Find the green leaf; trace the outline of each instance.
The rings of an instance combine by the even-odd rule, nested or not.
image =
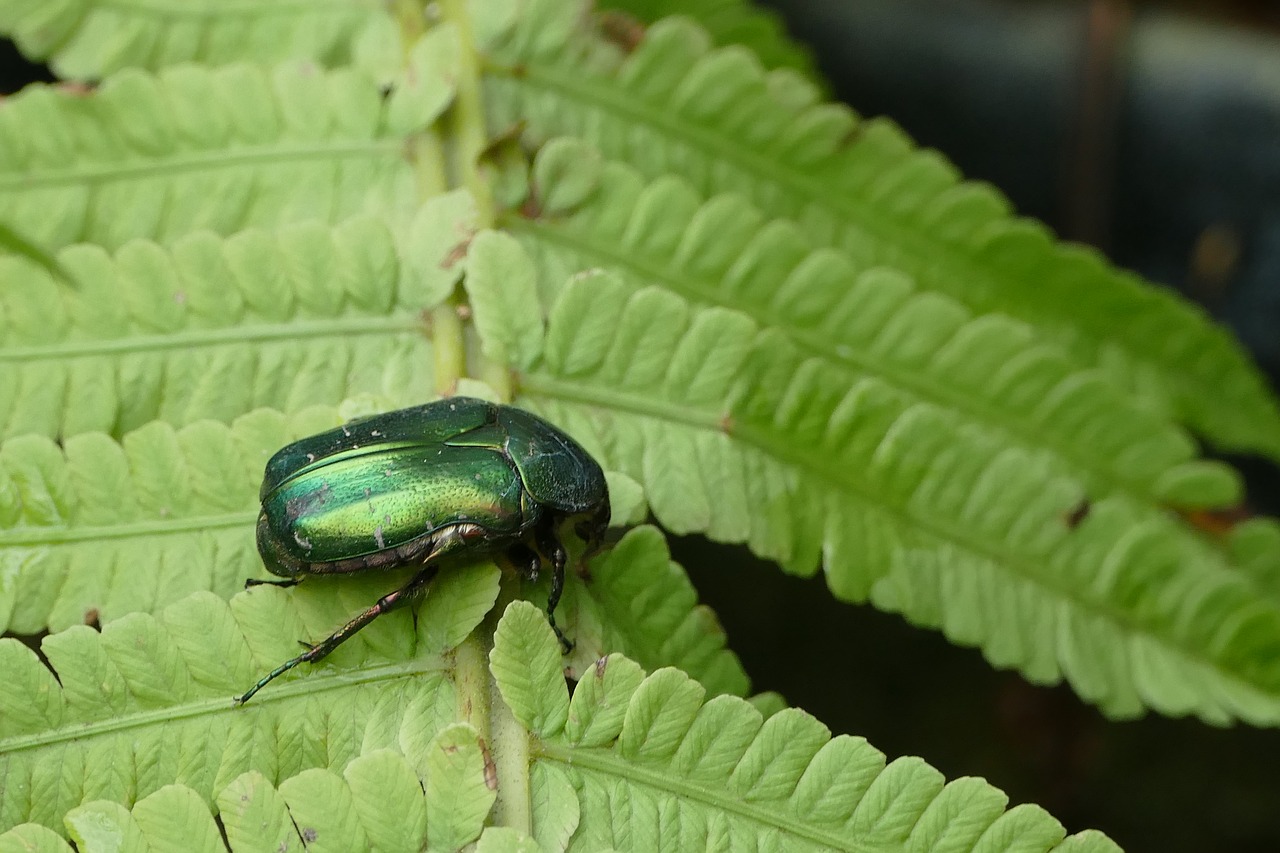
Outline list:
[[[547,764],[537,763],[530,770],[530,803],[534,818],[534,837],[543,850],[566,850],[579,825],[581,814],[577,794],[567,772],[562,768]]]
[[[701,688],[679,672],[668,669],[653,673],[638,686],[628,677],[606,688],[579,681],[572,704],[575,712],[592,707],[601,727],[573,723],[548,738],[531,731],[534,779],[568,776],[581,807],[570,847],[586,849],[654,849],[677,838],[681,849],[703,849],[719,839],[742,837],[780,849],[897,850],[1113,850],[1105,836],[1082,833],[1063,847],[1064,828],[1041,810],[1022,806],[1005,812],[1005,795],[979,779],[960,779],[945,785],[939,773],[918,759],[901,759],[885,767],[884,756],[856,737],[831,738],[825,727],[804,713],[790,708],[764,720],[745,700],[721,695],[703,705]],[[499,630],[491,656],[531,655],[522,636]],[[626,723],[610,733],[601,710],[616,718],[619,705]],[[626,659],[614,657],[607,666],[620,674],[636,672]],[[547,630],[536,638],[548,654],[556,650],[556,639]],[[546,689],[564,687],[558,673],[543,671]],[[529,606],[515,602],[504,619]],[[584,687],[594,695],[580,700]]]
[[[741,44],[751,49],[768,68],[786,67],[818,82],[814,61],[807,48],[787,38],[783,21],[774,10],[734,0],[610,0],[600,5],[605,8],[623,10],[651,23],[672,15],[683,15],[697,20],[707,31],[716,44]]]
[[[814,572],[821,557],[828,582],[838,595],[906,614],[914,623],[941,627],[956,643],[979,645],[995,665],[1018,667],[1036,683],[1068,679],[1082,695],[1115,716],[1133,716],[1149,705],[1170,714],[1194,713],[1216,722],[1238,717],[1270,725],[1280,720],[1280,603],[1258,570],[1231,564],[1231,553],[1160,509],[1118,494],[1080,506],[1084,488],[1042,455],[1011,447],[1005,439],[967,425],[951,411],[914,401],[869,376],[851,385],[838,370],[724,308],[694,308],[666,290],[629,291],[610,275],[571,279],[551,309],[543,360],[518,378],[522,402],[598,450],[605,467],[621,470],[641,482],[657,520],[675,531],[702,530],[715,538],[742,541],[796,573]],[[578,340],[607,340],[600,349],[581,348]]]
[[[287,441],[338,422],[332,411],[312,410],[288,419],[276,412],[259,411],[238,419],[231,428],[203,421],[178,430],[158,422],[128,435],[120,445],[102,434],[86,433],[66,439],[61,449],[48,439],[26,435],[0,445],[0,559],[7,568],[0,591],[0,627],[19,633],[113,619],[141,609],[154,612],[192,592],[206,589],[228,598],[249,578],[264,575],[252,541],[258,487],[266,458]]]
[[[909,278],[885,269],[864,269],[855,256],[816,244],[802,228],[784,219],[769,220],[741,196],[727,194],[704,200],[687,184],[669,175],[648,183],[632,168],[609,162],[597,192],[570,217],[529,219],[510,215],[506,221],[537,259],[548,289],[563,280],[567,271],[595,267],[615,269],[630,288],[656,284],[695,304],[728,307],[749,315],[758,327],[776,329],[795,347],[845,374],[846,384],[874,376],[906,397],[947,408],[972,425],[1000,435],[1008,442],[1053,457],[1064,469],[1083,480],[1092,495],[1120,492],[1185,507],[1227,506],[1240,501],[1241,487],[1221,464],[1213,481],[1189,437],[1162,417],[1145,409],[1095,371],[1080,371],[1055,349],[1036,340],[1033,328],[999,316],[975,316],[953,299],[917,289]],[[728,347],[708,350],[708,357],[733,358]],[[552,140],[537,156],[536,167],[561,140]],[[692,356],[686,369],[701,366]]]
[[[625,716],[618,740],[619,748],[623,755],[632,760],[661,760],[670,758],[696,712],[706,692],[700,685],[678,670],[671,668],[660,669],[643,682],[633,695]]]
[[[30,59],[48,59],[60,76],[79,79],[96,79],[116,70],[136,66],[155,68],[182,62],[202,61],[215,66],[243,59],[266,63],[303,56],[333,65],[349,60],[351,34],[386,14],[373,7],[342,2],[323,2],[299,5],[288,0],[264,0],[245,7],[229,7],[216,3],[191,3],[178,0],[110,7],[90,0],[62,0],[53,4],[39,0],[8,0],[0,6],[0,29],[11,35]]]
[[[554,637],[545,615],[528,602],[515,602],[505,611],[495,634],[497,646],[491,660],[491,670],[504,700],[520,724],[534,731],[553,734],[563,728],[567,719],[569,703],[562,687],[557,688],[551,675],[559,676],[561,669],[559,651],[543,642],[546,636]]]
[[[252,649],[283,645],[295,629],[285,617],[270,624],[225,619],[255,601],[293,599],[292,590],[254,588],[226,605],[206,594],[178,603],[159,620],[141,614],[105,625],[102,634],[81,627],[70,632],[85,649],[97,642],[108,654],[90,654],[55,680],[34,655],[11,639],[0,643],[14,708],[27,709],[23,720],[6,707],[0,717],[0,755],[7,781],[0,793],[0,848],[33,838],[39,849],[60,849],[30,822],[66,829],[84,850],[120,842],[137,848],[221,849],[210,809],[216,804],[227,840],[233,850],[369,849],[455,849],[480,837],[500,786],[518,781],[496,776],[480,731],[456,719],[480,697],[455,693],[485,688],[462,655],[441,658],[396,642],[355,671],[327,663],[295,684],[274,685],[245,707],[234,706],[224,690],[201,679],[210,654],[243,660]],[[747,701],[723,695],[703,704],[704,689],[678,670],[662,669],[645,679],[636,664],[616,654],[601,662],[591,680],[580,680],[571,703],[558,665],[560,646],[537,608],[516,600],[498,623],[489,662],[503,695],[570,710],[568,723],[527,731],[531,830],[542,849],[615,846],[615,824],[646,849],[661,831],[699,848],[715,837],[763,831],[783,847],[815,844],[837,849],[882,849],[887,840],[916,849],[982,849],[981,842],[1046,851],[1062,836],[1061,827],[1037,809],[1003,813],[1003,795],[975,779],[944,785],[937,773],[915,758],[884,767],[883,756],[856,738],[830,738],[824,726],[797,710],[785,709],[765,720]],[[124,684],[124,705],[107,709],[73,700],[114,666]],[[413,636],[405,613],[385,617],[360,635],[384,627]],[[114,766],[113,774],[88,774],[83,785],[69,783],[90,766]],[[525,684],[514,689],[508,672],[518,665]],[[513,706],[510,713],[536,721],[537,715]],[[54,634],[45,645],[71,646]]]
[[[402,155],[400,137],[386,126],[386,110],[377,81],[349,68],[321,74],[311,65],[286,64],[270,72],[247,64],[220,67],[178,66],[153,76],[134,70],[109,76],[100,89],[88,94],[35,85],[7,100],[0,118],[0,194],[5,200],[0,220],[48,251],[82,241],[113,252],[137,237],[167,243],[203,229],[226,235],[244,228],[318,219],[332,224],[375,207],[389,218],[407,217],[416,207],[414,174]],[[27,146],[19,140],[41,138],[41,146]]]
[[[542,215],[557,216],[578,207],[596,189],[602,164],[599,152],[591,146],[570,139],[562,138],[550,142],[542,149],[535,163],[532,179],[534,189],[538,198]]]
[[[36,824],[29,823],[17,826],[7,832],[0,833],[0,853],[70,853],[73,849],[61,836],[46,827]]]
[[[710,692],[743,695],[748,691],[748,679],[735,655],[726,648],[726,638],[712,611],[698,603],[698,595],[682,568],[671,560],[664,540],[657,528],[645,526],[628,531],[613,549],[591,564],[592,581],[584,589],[601,610],[602,648],[620,648],[642,665],[650,667],[676,666],[702,683]]]
[[[620,472],[606,471],[606,476],[611,507],[610,526],[625,528],[642,524],[648,516],[648,507],[644,497],[643,487],[634,479]]]
[[[484,346],[486,355],[499,362],[511,361],[515,365],[529,365],[538,356],[543,335],[543,319],[538,303],[533,272],[527,256],[520,244],[508,235],[494,231],[482,231],[472,240],[467,255],[467,272],[465,284],[474,314],[475,324]]]
[[[651,180],[676,172],[708,193],[738,192],[775,217],[791,218],[825,245],[851,253],[863,269],[884,264],[911,274],[925,289],[945,294],[979,313],[1003,313],[1028,323],[1080,368],[1094,368],[1153,408],[1168,411],[1221,446],[1264,452],[1280,460],[1280,407],[1239,345],[1194,307],[1108,266],[1095,251],[1054,243],[1043,226],[1010,217],[1008,202],[984,185],[960,183],[956,170],[935,152],[919,150],[888,120],[861,122],[844,106],[817,103],[817,93],[786,71],[766,71],[752,54],[736,45],[712,50],[709,38],[688,19],[670,18],[653,25],[634,51],[609,60],[579,44],[591,37],[581,30],[541,32],[536,42],[526,31],[570,2],[551,0],[485,45],[493,61],[486,77],[486,96],[498,127],[524,121],[527,139],[537,144],[559,135],[582,136],[611,158],[626,160]],[[562,39],[558,46],[546,44],[554,34]]]
[[[450,296],[461,277],[468,248],[477,231],[477,213],[474,199],[465,190],[454,190],[427,200],[412,220],[407,237],[402,243],[402,256],[414,286],[409,303],[425,308],[441,303]]]
[[[427,838],[430,849],[457,849],[479,837],[486,817],[495,801],[495,790],[487,784],[486,760],[474,729],[464,724],[456,724],[441,731],[432,742],[428,750],[427,803]]]
[[[644,679],[644,672],[637,663],[615,653],[599,660],[578,682],[573,691],[573,697],[569,704],[569,717],[565,727],[565,737],[572,742],[586,746],[598,746],[615,739],[622,730],[623,718],[632,694]]]
[[[184,786],[172,785],[161,788],[133,805],[132,815],[151,848],[155,850],[185,850],[194,853],[214,853],[225,850],[218,827],[214,822],[204,801],[197,793]]]
[[[283,797],[259,771],[249,771],[236,778],[216,796],[216,805],[232,850],[260,853],[271,851],[303,851],[303,843],[289,814]]]
[[[500,572],[495,564],[482,562],[451,569],[443,573],[432,584],[425,600],[419,608],[417,620],[418,640],[422,647],[442,654],[459,645],[480,623],[493,607],[498,595]]]
[[[86,244],[65,249],[58,256],[78,285],[70,292],[22,261],[0,257],[0,274],[29,280],[33,288],[7,289],[0,299],[8,309],[0,323],[0,399],[5,403],[0,428],[6,436],[28,432],[67,436],[98,430],[118,436],[157,418],[182,426],[207,417],[228,422],[258,407],[274,403],[295,410],[318,403],[334,404],[352,394],[380,392],[399,405],[421,400],[432,388],[428,345],[421,337],[420,311],[446,298],[458,273],[441,285],[439,270],[424,270],[427,248],[417,244],[418,231],[423,225],[455,234],[466,211],[458,196],[447,196],[425,207],[408,239],[397,242],[379,220],[362,216],[329,229],[313,222],[269,231],[249,228],[224,241],[205,231],[187,235],[167,250],[150,241],[132,240],[113,255]]]
[[[401,79],[396,80],[388,105],[388,125],[393,129],[407,133],[430,124],[448,107],[455,94],[456,69],[461,48],[457,27],[449,22],[428,31],[410,50],[408,65]]]
[[[126,807],[118,803],[105,801],[93,801],[85,804],[67,813],[65,820],[70,839],[82,850],[147,850],[147,842],[140,828]]]
[[[370,849],[370,842],[360,825],[350,791],[341,778],[325,769],[313,768],[284,781],[278,788],[288,807],[292,820],[308,849],[321,849],[327,851]]]
[[[422,785],[405,759],[391,750],[380,750],[362,755],[346,766],[344,777],[352,793],[353,805],[373,849],[390,850],[422,850],[427,840],[426,826],[427,816]]]

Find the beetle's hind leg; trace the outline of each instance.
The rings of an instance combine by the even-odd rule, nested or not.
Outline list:
[[[321,642],[309,646],[306,652],[284,663],[265,676],[247,692],[236,700],[236,704],[243,704],[269,682],[302,663],[314,663],[324,658],[344,642],[379,616],[411,602],[419,596],[438,572],[438,565],[431,564],[424,567],[404,586],[382,597],[373,605],[358,615]]]
[[[565,654],[571,652],[574,646],[556,624],[554,612],[562,596],[565,582],[565,568],[567,561],[567,553],[557,534],[554,525],[545,524],[538,527],[535,535],[538,548],[550,561],[553,569],[551,587],[548,595],[547,612],[548,621],[560,642]]]

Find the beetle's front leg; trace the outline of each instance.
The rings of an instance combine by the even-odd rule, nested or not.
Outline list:
[[[550,560],[553,570],[551,588],[548,595],[547,610],[548,621],[560,642],[566,655],[573,649],[573,643],[568,640],[556,623],[554,615],[554,611],[562,595],[565,582],[565,568],[567,561],[567,553],[557,534],[553,525],[547,524],[539,527],[535,535],[538,548]]]
[[[324,658],[344,642],[380,615],[411,602],[421,593],[438,572],[438,565],[426,565],[404,586],[382,597],[373,605],[358,615],[321,642],[309,647],[307,651],[279,666],[263,678],[242,696],[236,700],[236,704],[243,704],[270,681],[302,663],[314,663]]]

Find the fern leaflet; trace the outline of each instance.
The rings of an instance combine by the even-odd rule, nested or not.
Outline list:
[[[112,251],[138,236],[167,242],[203,228],[225,235],[251,225],[271,226],[310,218],[333,222],[374,209],[389,217],[410,215],[418,203],[415,176],[401,154],[402,134],[419,128],[397,126],[375,79],[347,68],[323,74],[308,65],[291,64],[270,71],[244,64],[214,69],[178,65],[154,76],[138,71],[122,71],[88,94],[46,86],[32,86],[0,105],[0,195],[4,222],[47,250],[87,241]],[[424,151],[439,140],[424,133]],[[445,189],[442,176],[435,191]]]
[[[26,55],[37,60],[48,60],[61,77],[72,79],[97,79],[120,69],[138,67],[152,70],[184,62],[201,61],[211,65],[228,64],[242,60],[268,63],[297,58],[315,59],[329,66],[344,64],[352,59],[353,36],[377,24],[381,14],[373,4],[336,0],[299,3],[294,0],[258,0],[252,3],[230,5],[215,1],[166,0],[144,3],[104,3],[99,0],[6,0],[0,4],[0,29],[11,35]]]
[[[0,291],[0,435],[27,433],[68,436],[92,430],[121,435],[159,417],[179,427],[204,417],[227,421],[270,402],[294,411],[319,403],[331,404],[358,393],[381,393],[402,406],[425,398],[432,389],[430,346],[422,334],[421,311],[444,300],[461,274],[460,258],[450,263],[457,242],[469,239],[473,210],[465,194],[446,194],[431,199],[397,239],[381,220],[363,216],[329,228],[313,222],[270,230],[250,228],[224,240],[206,231],[183,236],[168,248],[133,239],[112,255],[87,244],[65,248],[57,257],[72,279],[64,286],[23,260],[0,257],[0,276],[25,284]]]
[[[570,280],[552,309],[542,356],[519,373],[520,402],[560,424],[603,460],[641,482],[657,519],[677,532],[699,529],[720,540],[741,541],[795,573],[816,572],[820,558],[832,589],[844,599],[872,601],[913,621],[942,628],[953,641],[980,646],[996,665],[1016,666],[1037,683],[1068,678],[1080,694],[1115,715],[1130,716],[1149,706],[1171,714],[1196,713],[1213,720],[1280,722],[1280,598],[1252,571],[1231,566],[1227,555],[1163,513],[1118,494],[1099,500],[1077,519],[1082,485],[1055,471],[1052,463],[960,422],[952,412],[905,398],[871,377],[853,382],[737,313],[720,308],[694,309],[666,290],[630,290],[605,273]]]
[[[501,696],[535,739],[533,777],[561,798],[575,797],[581,806],[568,848],[587,850],[709,849],[747,844],[792,850],[998,850],[1014,844],[1027,851],[1059,850],[1065,833],[1058,823],[1036,807],[1021,806],[1006,812],[1007,798],[980,779],[960,779],[946,785],[940,774],[917,759],[901,759],[886,766],[884,756],[860,738],[833,737],[818,721],[796,709],[785,709],[767,718],[741,698],[721,696],[706,702],[703,688],[675,669],[659,669],[646,678],[626,658],[611,656],[579,683],[567,705],[558,671],[538,662],[556,653],[554,636],[539,613],[526,602],[510,604],[497,628],[491,664]],[[1083,833],[1070,842],[1081,850],[1118,850],[1100,833]],[[549,834],[534,815],[533,834],[552,850],[563,846],[544,840]]]
[[[1193,440],[1156,414],[1140,407],[1098,373],[1078,371],[1057,349],[1037,343],[1031,328],[995,314],[975,318],[958,303],[937,293],[918,293],[906,277],[884,269],[864,270],[844,252],[813,246],[796,225],[784,220],[769,221],[741,197],[726,194],[705,201],[681,180],[668,176],[648,184],[629,167],[610,162],[601,171],[595,193],[568,190],[586,169],[567,170],[548,165],[566,147],[577,164],[590,156],[569,140],[554,140],[540,152],[533,168],[538,199],[523,210],[543,210],[536,219],[507,214],[502,220],[537,260],[547,290],[583,268],[606,267],[638,285],[658,284],[695,303],[718,305],[747,313],[759,326],[781,329],[793,346],[848,374],[848,382],[872,375],[916,398],[957,411],[966,419],[1005,436],[1006,441],[1061,457],[1063,469],[1086,482],[1092,495],[1127,490],[1148,501],[1178,505],[1185,501],[1235,505],[1241,498],[1237,476],[1220,464],[1194,460]],[[581,195],[587,199],[571,208],[564,199]],[[537,203],[543,196],[555,202],[551,211]]]
[[[580,6],[573,0],[547,0],[486,43],[491,58],[486,91],[494,128],[522,125],[535,144],[558,135],[582,136],[612,158],[628,162],[651,179],[676,172],[705,194],[742,192],[770,216],[790,218],[821,243],[845,250],[860,267],[887,265],[910,273],[923,287],[945,293],[979,313],[1002,312],[1030,323],[1082,366],[1095,366],[1157,410],[1166,410],[1223,446],[1262,451],[1280,460],[1280,409],[1262,378],[1230,336],[1193,307],[1108,266],[1095,252],[1055,244],[1042,226],[1010,218],[1007,203],[987,187],[961,183],[954,169],[934,153],[918,151],[887,121],[860,122],[845,108],[821,103],[788,72],[765,72],[752,54],[736,46],[713,50],[707,34],[687,20],[672,18],[654,25],[635,51],[609,65],[581,26],[544,26],[544,21],[576,21]]]
[[[208,801],[237,776],[254,769],[277,781],[313,768],[340,768],[352,759],[384,747],[407,756],[420,776],[429,775],[434,760],[426,746],[454,721],[461,702],[456,684],[466,656],[442,656],[462,643],[493,606],[499,590],[499,571],[483,563],[443,571],[415,613],[400,611],[377,620],[315,668],[286,676],[241,709],[230,698],[293,653],[300,638],[326,636],[334,626],[407,579],[405,571],[338,579],[312,579],[293,590],[257,586],[226,601],[202,592],[150,614],[135,612],[104,624],[101,634],[83,625],[47,636],[40,645],[57,678],[28,647],[12,639],[0,640],[0,666],[10,685],[0,701],[0,829],[30,821],[59,830],[62,814],[79,803],[99,799],[128,803],[174,782],[189,786]],[[745,692],[747,682],[736,659],[725,651],[723,631],[688,594],[692,587],[652,529],[640,529],[602,568],[602,582],[585,588],[572,577],[563,622],[579,643],[568,672],[582,678],[606,653],[622,647],[658,665],[680,664],[705,675],[705,690]],[[603,614],[625,610],[631,589],[610,579],[614,575],[643,578],[655,617],[680,639],[615,629],[602,637]],[[552,662],[563,690],[564,665],[557,650]],[[436,824],[458,820],[452,805]],[[83,772],[94,767],[112,767],[111,773]],[[465,689],[478,683],[471,674]]]

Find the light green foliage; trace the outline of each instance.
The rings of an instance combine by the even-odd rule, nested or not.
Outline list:
[[[119,72],[90,94],[36,85],[7,101],[0,113],[0,219],[45,249],[57,249],[76,242],[91,242],[113,251],[132,239],[147,238],[166,243],[201,229],[229,235],[243,228],[314,219],[332,223],[373,209],[389,217],[411,214],[417,205],[412,171],[401,155],[401,137],[386,126],[386,108],[375,80],[349,67],[325,73],[307,64],[288,64],[270,70],[250,65],[169,67],[154,76],[138,71]]]
[[[742,315],[719,307],[695,308],[665,289],[629,289],[609,275],[570,280],[551,308],[542,362],[519,380],[524,402],[562,424],[606,461],[642,482],[656,518],[674,530],[703,530],[718,538],[745,542],[799,574],[823,569],[836,594],[902,612],[917,623],[941,627],[956,642],[981,646],[993,664],[1018,667],[1036,682],[1067,678],[1082,695],[1118,716],[1135,715],[1147,706],[1222,722],[1236,717],[1275,725],[1280,717],[1280,603],[1273,585],[1155,507],[1119,493],[1094,501],[1083,519],[1070,520],[1087,491],[1048,460],[960,422],[953,411],[912,400],[870,377],[851,383]]]
[[[40,645],[57,677],[24,645],[13,639],[0,640],[0,666],[8,685],[0,701],[0,831],[28,821],[60,829],[61,814],[80,803],[98,799],[126,802],[176,782],[212,798],[242,772],[255,771],[277,781],[316,767],[383,777],[358,763],[386,748],[403,755],[420,779],[437,766],[449,776],[448,791],[467,779],[477,758],[458,755],[457,730],[443,747],[432,747],[433,739],[457,720],[458,708],[484,700],[458,694],[452,650],[482,622],[496,597],[498,573],[491,564],[447,569],[434,581],[416,614],[401,610],[378,619],[318,665],[293,671],[239,709],[230,700],[278,663],[296,654],[298,640],[320,639],[379,596],[403,584],[414,570],[338,579],[312,579],[292,590],[260,585],[226,600],[209,593],[193,595],[152,615],[138,611],[106,623],[100,633],[82,625],[46,637]],[[701,617],[686,576],[667,559],[660,539],[651,532],[609,559],[607,571],[625,574],[632,563],[643,577],[660,557],[665,573],[650,578],[652,601],[682,603],[657,609],[685,627],[681,643],[659,645],[634,632],[623,639],[658,666],[682,662],[717,684],[745,691],[745,679],[718,626]],[[450,839],[472,838],[492,802],[492,789],[472,786],[474,795],[443,808],[450,816],[438,830]],[[548,726],[563,727],[567,708],[558,650],[543,660],[542,680],[527,680],[553,707]],[[607,581],[590,592],[591,606],[603,612],[621,612],[627,589]],[[390,805],[357,797],[347,807],[353,822]],[[523,616],[550,634],[544,615],[527,604]],[[560,619],[571,636],[580,634],[573,612],[563,612]],[[460,823],[455,815],[469,801],[478,812]],[[582,602],[589,598],[573,578],[569,590]],[[112,774],[87,772],[98,765],[118,767]],[[295,790],[280,788],[293,810]],[[530,642],[527,627],[516,634],[518,642]],[[307,788],[311,799],[329,796]],[[559,689],[547,689],[553,675]]]
[[[33,86],[0,104],[0,629],[20,635],[55,630],[33,646],[0,639],[0,851],[81,849],[420,850],[842,849],[866,851],[1112,851],[1099,833],[1072,835],[1036,806],[1016,806],[980,779],[945,780],[919,758],[894,760],[766,694],[747,701],[748,677],[649,516],[671,531],[742,543],[797,574],[823,573],[836,595],[896,611],[1044,684],[1063,679],[1111,715],[1195,714],[1214,722],[1280,723],[1280,522],[1258,517],[1216,531],[1196,510],[1233,510],[1243,498],[1237,473],[1200,457],[1194,438],[1280,457],[1280,409],[1236,344],[1194,309],[1011,215],[1006,201],[915,146],[890,124],[823,101],[808,58],[767,15],[738,0],[618,0],[602,15],[573,0],[410,3],[0,0],[0,29],[77,86]],[[252,541],[263,463],[283,443],[354,417],[461,391],[530,407],[566,430],[607,466],[616,527],[636,526],[583,566],[575,540],[559,622],[576,647],[563,656],[542,610],[548,584],[516,581],[488,561],[446,568],[416,606],[379,618],[318,665],[294,669],[240,708],[230,698],[412,576],[414,569],[240,591],[244,578],[264,575]]]
[[[592,719],[595,725],[543,726],[531,733],[537,758],[532,773],[548,767],[567,777],[582,808],[568,849],[679,850],[765,845],[772,849],[888,851],[1117,850],[1111,842],[1093,833],[1064,840],[1064,829],[1042,810],[1025,805],[1006,811],[1006,796],[981,780],[969,778],[945,784],[938,773],[918,759],[901,759],[886,766],[884,756],[860,738],[832,737],[823,725],[797,709],[784,710],[766,720],[746,701],[725,695],[705,702],[703,688],[675,669],[662,669],[641,680],[639,669],[624,658],[612,657],[576,686],[569,719]],[[543,666],[543,659],[556,653],[554,636],[532,606],[519,601],[510,606],[495,637],[494,674],[517,719],[544,720],[550,694],[565,691],[558,673]],[[616,667],[627,675],[611,677]]]
[[[1039,451],[1084,483],[1092,496],[1127,490],[1144,499],[1188,507],[1232,505],[1240,500],[1238,476],[1220,466],[1193,458],[1197,449],[1190,437],[1093,371],[1079,370],[1055,347],[1037,342],[1033,328],[1000,315],[975,316],[952,298],[916,288],[910,278],[885,268],[866,269],[850,253],[815,244],[800,226],[787,220],[771,220],[740,196],[728,193],[704,200],[683,180],[669,175],[649,183],[629,166],[611,162],[601,174],[590,197],[575,184],[570,193],[585,200],[569,215],[506,219],[537,259],[544,278],[554,288],[578,269],[601,265],[619,273],[629,286],[659,285],[696,304],[726,306],[749,315],[759,327],[776,329],[794,348],[851,384],[870,376],[909,400],[920,400],[952,410],[969,426],[994,432],[1005,443]],[[534,169],[539,194],[561,195],[554,168],[541,168],[548,151],[568,147],[567,140],[554,140],[539,153]]]
[[[348,763],[344,772],[318,768],[307,769],[274,785],[260,772],[249,771],[230,781],[210,803],[200,792],[181,784],[166,785],[137,801],[131,808],[109,800],[93,800],[68,811],[65,822],[67,832],[82,853],[123,850],[259,853],[368,850],[416,852],[426,848],[452,851],[480,835],[481,820],[493,798],[485,786],[483,765],[472,761],[441,764],[420,778],[400,754],[381,748]],[[70,851],[70,847],[55,833],[39,824],[24,823],[0,835],[0,851]],[[436,754],[475,759],[481,753],[476,733],[463,725],[448,728],[433,739],[430,747]],[[462,808],[441,815],[437,825],[427,822],[432,787],[446,788]],[[225,844],[211,810],[214,806],[226,836]]]
[[[252,539],[258,488],[264,463],[282,444],[340,422],[332,409],[311,408],[289,417],[265,409],[240,417],[230,426],[204,420],[179,429],[157,421],[124,437],[119,444],[101,433],[84,433],[66,439],[61,449],[48,439],[29,434],[0,444],[0,558],[4,581],[0,588],[0,627],[21,634],[116,618],[137,610],[156,611],[194,591],[208,590],[229,598],[247,578],[265,576]]]
[[[766,71],[755,56],[738,44],[715,49],[705,31],[686,19],[670,18],[655,24],[635,50],[609,64],[573,45],[571,32],[559,46],[549,43],[555,28],[531,39],[525,29],[573,4],[564,0],[544,0],[484,46],[496,64],[486,80],[487,104],[498,127],[520,120],[534,144],[565,134],[587,138],[608,157],[629,163],[651,180],[676,172],[708,194],[739,192],[772,216],[788,216],[822,245],[844,250],[861,269],[887,264],[912,275],[924,289],[946,294],[978,313],[1000,312],[1029,323],[1080,367],[1096,367],[1151,408],[1168,412],[1223,446],[1264,452],[1280,460],[1280,408],[1233,338],[1192,306],[1109,267],[1095,251],[1056,244],[1042,225],[1011,217],[1007,202],[986,185],[961,183],[955,169],[935,153],[919,150],[887,120],[861,121],[849,109],[818,102],[818,90],[787,69]]]
[[[90,80],[127,67],[158,68],[192,60],[221,65],[243,59],[267,62],[292,58],[312,58],[337,65],[350,59],[352,36],[381,16],[376,5],[332,0],[299,3],[291,0],[262,0],[229,6],[220,0],[160,0],[138,4],[111,4],[85,0],[8,0],[0,9],[0,29],[11,35],[29,57],[48,60],[61,77]]]
[[[769,68],[788,67],[817,80],[813,61],[805,47],[787,38],[783,24],[774,11],[740,0],[609,0],[599,4],[602,8],[632,14],[645,23],[654,23],[670,15],[683,15],[697,20],[717,44],[739,44],[750,48]],[[631,28],[614,26],[629,35]]]
[[[532,838],[509,827],[488,827],[484,831],[477,843],[476,849],[477,853],[541,853],[546,849],[541,846]]]
[[[564,726],[568,712],[568,697],[556,682],[561,670],[559,648],[544,642],[544,634],[554,639],[554,635],[544,615],[532,605],[525,602],[517,602],[507,609],[495,632],[495,650],[490,663],[491,671],[502,692],[504,701],[510,706],[521,725],[537,734],[555,734]]]
[[[206,417],[225,421],[269,403],[292,411],[362,393],[383,393],[393,403],[408,405],[431,393],[430,346],[419,334],[421,309],[445,298],[454,281],[422,272],[424,247],[395,239],[379,219],[362,216],[329,228],[313,221],[272,230],[250,228],[224,239],[204,230],[182,237],[169,249],[145,240],[132,240],[113,253],[83,243],[63,250],[57,258],[73,280],[64,286],[16,257],[0,257],[0,277],[27,283],[1,292],[0,433],[14,436],[25,432],[67,436],[95,430],[120,435],[158,418],[180,426]],[[445,233],[460,228],[465,209],[456,204],[433,216],[429,204],[421,216]]]
[[[525,251],[515,239],[501,232],[483,231],[475,236],[467,255],[467,273],[465,282],[477,329],[480,333],[486,355],[505,363],[528,366],[536,356],[539,342],[543,335],[543,318],[538,305],[534,272]]]
[[[684,570],[671,560],[663,536],[655,527],[643,526],[630,530],[611,551],[592,562],[590,585],[574,586],[566,608],[577,608],[580,643],[592,643],[596,633],[591,626],[600,626],[591,661],[575,655],[573,662],[581,662],[584,669],[610,650],[619,650],[648,667],[674,666],[697,679],[711,694],[726,693],[745,696],[749,682],[736,656],[724,646],[725,638],[711,609],[697,603],[697,594]]]

